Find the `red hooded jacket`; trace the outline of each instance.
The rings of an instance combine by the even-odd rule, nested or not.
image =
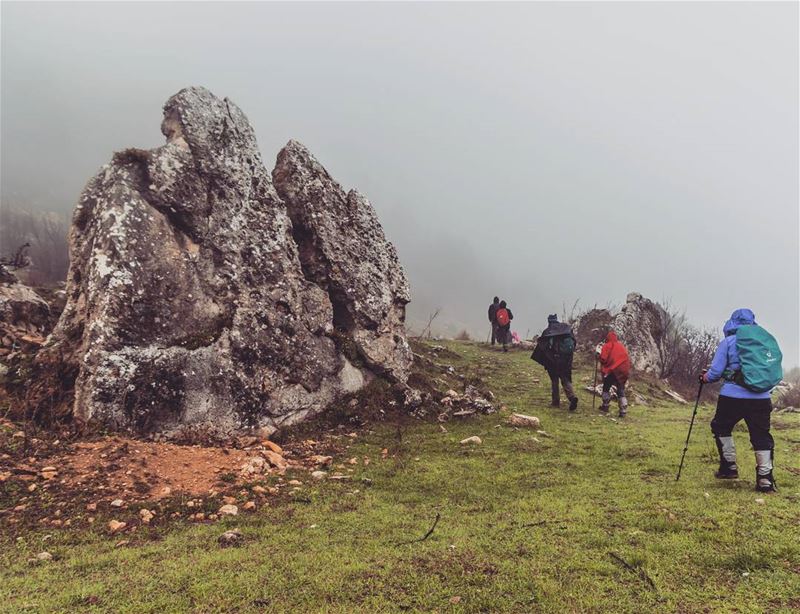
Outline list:
[[[601,366],[601,372],[605,376],[612,372],[621,384],[628,380],[630,374],[631,366],[628,353],[624,346],[618,339],[614,331],[610,331],[607,335],[606,342],[602,347],[599,359]]]

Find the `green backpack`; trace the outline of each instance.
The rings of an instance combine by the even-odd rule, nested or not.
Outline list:
[[[780,383],[783,377],[782,360],[782,354],[777,342],[773,336],[763,328],[757,325],[745,325],[738,327],[736,333],[736,346],[740,363],[740,369],[734,373],[733,381],[755,392],[765,392],[769,391]]]

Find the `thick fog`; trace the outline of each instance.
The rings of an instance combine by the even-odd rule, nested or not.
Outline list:
[[[2,205],[42,210],[70,211],[86,181],[118,149],[161,145],[161,104],[183,86],[202,85],[238,104],[253,122],[267,167],[288,138],[302,140],[345,187],[357,187],[371,199],[410,276],[414,297],[408,320],[418,330],[435,308],[442,308],[433,330],[486,337],[485,311],[494,293],[508,300],[521,336],[544,328],[547,315],[580,300],[580,307],[621,303],[633,289],[655,300],[670,298],[696,325],[719,327],[734,308],[750,307],[783,344],[786,366],[798,365],[798,7],[797,3],[323,4],[54,4],[2,2]]]

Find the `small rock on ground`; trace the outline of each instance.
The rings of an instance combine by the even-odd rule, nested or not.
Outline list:
[[[219,544],[223,546],[231,546],[240,544],[243,540],[243,536],[241,532],[237,529],[232,529],[234,530],[229,530],[220,535],[218,539]]]
[[[478,445],[482,444],[482,441],[480,437],[476,436],[472,436],[467,438],[460,441],[460,444],[463,445],[475,444]]]

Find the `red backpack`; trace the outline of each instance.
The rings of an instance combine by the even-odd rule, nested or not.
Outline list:
[[[502,327],[508,325],[510,321],[509,315],[507,309],[503,308],[500,308],[496,311],[495,318],[497,325]]]

